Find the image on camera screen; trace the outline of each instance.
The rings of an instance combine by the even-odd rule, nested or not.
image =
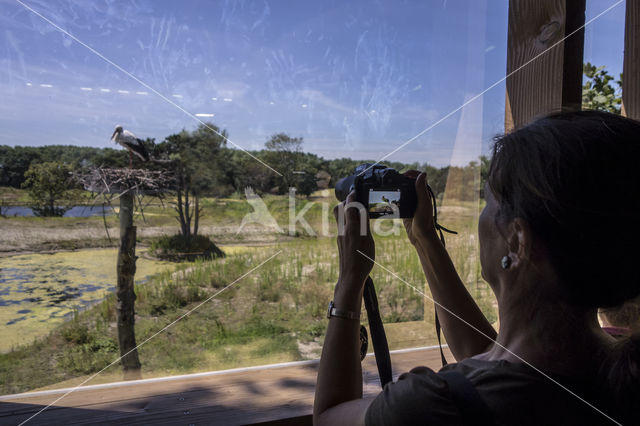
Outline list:
[[[401,193],[400,189],[391,191],[387,190],[381,191],[377,191],[370,188],[368,201],[369,205],[369,214],[373,213],[378,217],[392,216],[399,217],[399,210]]]

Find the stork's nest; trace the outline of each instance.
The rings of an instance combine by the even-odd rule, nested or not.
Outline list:
[[[74,174],[74,179],[88,191],[104,194],[120,194],[130,192],[140,195],[158,195],[172,190],[175,186],[175,178],[172,172],[166,171],[157,171],[141,169],[131,169],[93,168],[87,172]]]

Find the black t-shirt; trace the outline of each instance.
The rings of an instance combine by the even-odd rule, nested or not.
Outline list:
[[[518,364],[505,361],[485,361],[468,359],[459,363],[447,365],[441,371],[456,371],[464,375],[474,386],[493,414],[495,423],[501,425],[597,425],[615,424],[606,415],[616,420],[626,418],[622,413],[613,411],[601,401],[596,401],[594,397],[598,392],[586,381],[553,376],[557,384],[525,364]],[[464,425],[458,409],[451,400],[447,383],[432,370],[426,367],[417,367],[399,377],[397,382],[388,384],[373,401],[366,413],[366,425]],[[606,416],[600,413],[589,404],[604,412]]]

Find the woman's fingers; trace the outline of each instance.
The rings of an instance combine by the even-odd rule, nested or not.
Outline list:
[[[366,259],[375,257],[375,251],[373,239],[369,230],[369,223],[368,216],[362,205],[356,201],[355,192],[351,192],[346,199],[334,208],[334,215],[338,224],[338,234],[337,241],[340,265],[340,276],[346,275],[358,278],[353,282],[364,283],[364,278],[370,271],[372,267],[372,262]],[[366,255],[362,257],[358,252],[364,253]],[[362,282],[358,281],[362,276]]]
[[[415,187],[417,195],[419,205],[425,202],[430,200],[430,196],[427,190],[427,178],[426,173],[415,170],[410,170],[404,173],[407,178],[415,179]]]
[[[426,201],[430,201],[430,196],[428,192],[427,187],[426,173],[420,173],[416,179],[415,186],[419,205]]]
[[[357,202],[356,203],[355,191],[351,191],[348,195],[345,201],[345,214],[346,226],[350,228],[353,227],[358,227],[360,223],[360,216],[359,212],[360,208]]]
[[[355,191],[352,191],[347,197],[345,201],[346,205],[345,204],[346,209],[345,214],[346,226],[351,232],[358,233],[362,236],[370,234],[370,226],[368,213],[365,207],[359,202],[356,199]]]
[[[403,174],[407,177],[412,179],[416,179],[421,172],[412,169],[412,170],[407,171]]]

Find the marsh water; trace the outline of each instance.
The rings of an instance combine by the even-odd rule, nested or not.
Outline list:
[[[81,205],[79,206],[73,206],[65,212],[64,217],[85,217],[107,215],[115,214],[113,208],[109,206],[85,206]],[[7,206],[2,208],[2,214],[8,217],[15,217],[13,216],[23,217],[34,216],[33,210],[29,207],[23,206]]]
[[[56,326],[73,315],[74,310],[80,310],[102,300],[107,293],[115,289],[117,249],[89,249],[70,252],[62,252],[51,254],[37,254],[19,255],[0,259],[0,340],[0,352],[6,352],[17,345],[29,343],[38,337],[45,335]],[[143,250],[139,250],[136,275],[136,283],[144,283],[151,275],[171,267],[167,263],[147,259],[142,256]]]

